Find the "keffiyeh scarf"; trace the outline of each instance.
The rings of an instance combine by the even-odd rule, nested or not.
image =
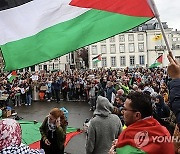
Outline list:
[[[19,146],[21,143],[21,128],[19,123],[12,119],[2,119],[4,120],[0,120],[0,152],[3,149],[12,145],[16,145]]]

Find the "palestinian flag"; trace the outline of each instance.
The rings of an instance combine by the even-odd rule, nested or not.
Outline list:
[[[162,139],[162,137],[170,138],[171,136],[167,129],[158,122],[158,121],[151,117],[147,117],[143,119],[138,121],[128,126],[126,129],[122,131],[118,138],[118,143],[117,141],[116,148],[117,154],[146,154],[144,153],[151,154],[159,154],[157,153],[161,152],[161,154],[169,154],[174,153],[174,146],[172,140],[168,141],[166,140],[161,140],[161,141],[157,138],[161,138]],[[155,139],[156,137],[156,141]]]
[[[119,154],[148,154],[142,150],[129,145],[127,145],[121,148],[116,148],[116,153]]]
[[[163,56],[164,55],[160,55],[155,61],[149,68],[155,68],[160,65],[162,64]]]
[[[102,60],[101,55],[99,55],[93,58],[92,59],[93,63],[96,63],[101,61]]]
[[[7,77],[9,82],[11,83],[17,76],[17,75],[16,71],[12,71]]]
[[[80,48],[105,39],[129,30],[153,18],[154,14],[149,5],[148,0],[71,0],[25,0],[21,1],[15,0],[3,0],[0,10],[0,45],[5,63],[5,70],[14,70],[26,67],[50,60],[63,55]]]
[[[30,146],[30,148],[36,149],[40,149],[40,143],[41,135],[39,129],[39,128],[41,125],[41,123],[32,121],[19,121],[20,124],[22,129],[22,143],[23,143]],[[82,131],[77,129],[78,128],[68,127],[67,128],[65,145],[65,147],[72,138],[73,137],[81,133],[82,133]]]

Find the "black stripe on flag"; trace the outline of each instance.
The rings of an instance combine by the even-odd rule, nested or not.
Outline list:
[[[92,60],[96,59],[100,56],[102,55],[100,53],[99,55],[93,58],[92,59]]]
[[[32,0],[0,0],[0,11],[12,8],[22,5],[31,1],[34,1]]]

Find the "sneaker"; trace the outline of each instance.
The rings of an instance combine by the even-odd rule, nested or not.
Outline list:
[[[52,100],[49,100],[51,99],[47,100],[49,102]]]

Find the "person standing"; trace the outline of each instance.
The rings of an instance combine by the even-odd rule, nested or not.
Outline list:
[[[86,154],[107,154],[112,144],[112,141],[118,137],[122,130],[122,126],[121,121],[117,115],[113,114],[112,115],[113,106],[108,100],[107,98],[100,96],[98,96],[97,101],[96,108],[94,112],[94,119],[93,117],[90,121],[90,124],[87,131],[86,151]]]
[[[56,79],[54,79],[54,82],[52,84],[53,89],[55,93],[56,102],[59,103],[60,101],[60,95],[61,85],[60,80]]]
[[[169,89],[169,103],[172,110],[176,117],[177,124],[174,132],[174,136],[179,138],[180,136],[180,104],[180,72],[180,63],[179,63],[175,60],[169,55],[168,54],[168,59],[170,63],[167,70],[168,74],[172,79],[169,83],[168,87]],[[176,153],[180,154],[180,143],[178,142],[174,142],[175,150]]]
[[[116,91],[114,87],[112,82],[110,81],[108,81],[107,84],[107,90],[106,97],[109,101],[110,102],[113,104],[114,103],[114,99],[113,94],[115,96],[116,95]],[[112,97],[113,97],[113,98],[112,99]]]
[[[32,88],[31,84],[27,83],[26,84],[26,104],[24,105],[29,105],[30,106],[32,102]]]
[[[152,117],[152,105],[150,96],[144,93],[140,92],[132,92],[130,93],[129,93],[126,100],[124,104],[123,113],[124,121],[127,128],[119,135],[118,140],[115,140],[109,152],[109,154],[115,154],[114,150],[118,147],[122,154],[123,153],[129,154],[140,149],[145,153],[152,154],[159,154],[157,153],[166,154],[174,154],[174,149],[173,144],[171,141],[167,142],[164,140],[159,141],[154,139],[163,137],[166,138],[171,138],[170,134],[166,128],[160,124],[157,120]],[[133,147],[134,151],[132,152],[128,151],[128,153],[126,150],[127,146],[131,146],[127,149],[132,149]]]
[[[42,137],[40,143],[40,147],[44,150],[46,154],[64,154],[64,144],[66,137],[66,130],[67,122],[64,115],[63,111],[57,108],[53,108],[50,112],[48,116],[44,119],[44,121],[41,126],[40,128],[40,132]]]

